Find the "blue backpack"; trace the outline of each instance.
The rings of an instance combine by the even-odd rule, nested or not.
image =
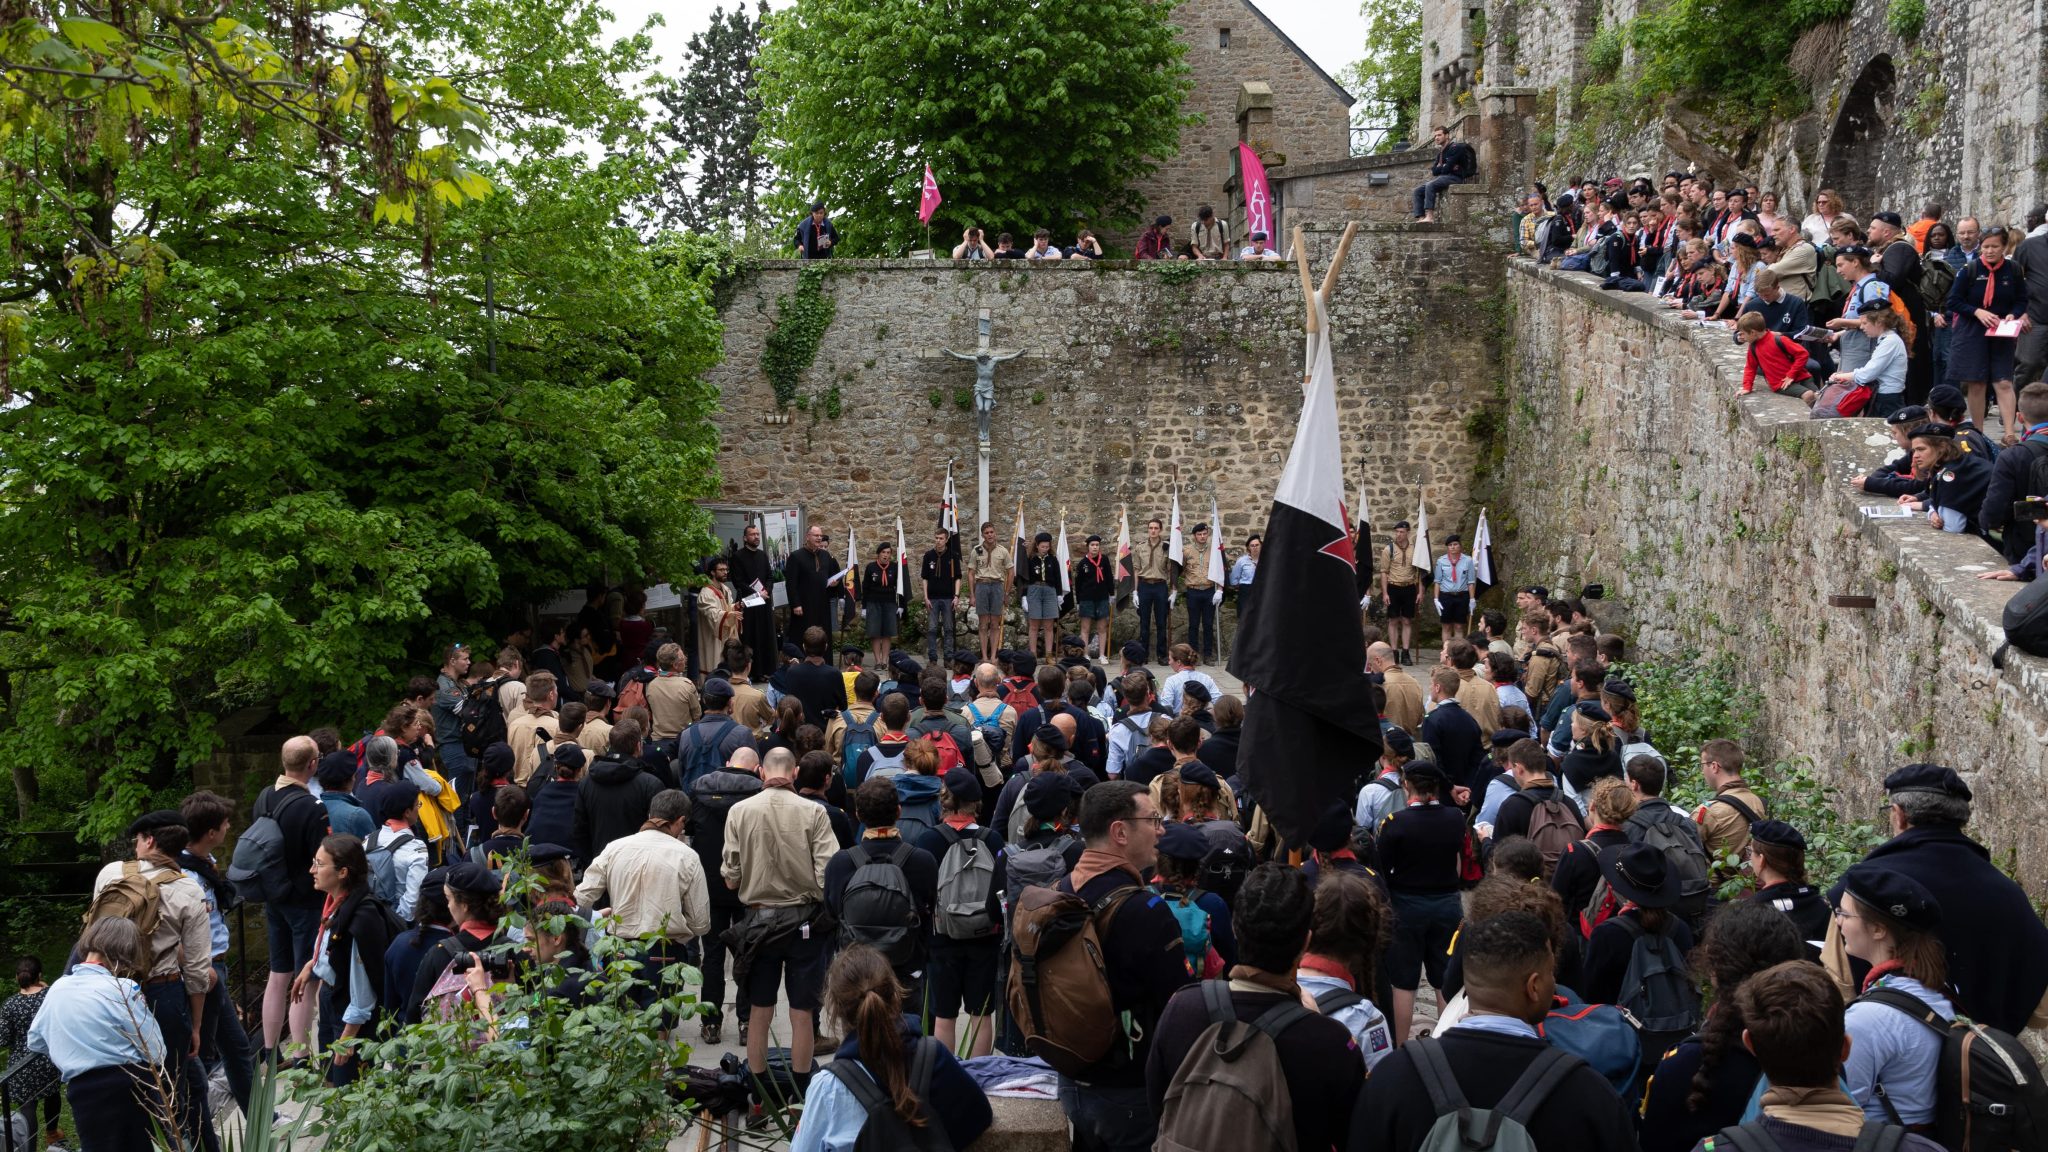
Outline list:
[[[1153,890],[1163,897],[1166,905],[1180,926],[1183,945],[1191,971],[1198,975],[1202,974],[1211,945],[1210,914],[1198,905],[1203,890],[1195,887],[1176,894],[1155,883]]]
[[[737,725],[737,721],[728,719],[713,733],[707,733],[701,723],[694,725],[685,735],[690,746],[683,757],[680,787],[686,791],[700,778],[725,769],[725,761],[720,749],[724,740]]]
[[[1637,1026],[1628,1013],[1613,1005],[1597,1005],[1581,1002],[1571,990],[1559,985],[1553,1006],[1538,1030],[1551,1045],[1579,1057],[1608,1080],[1625,1101],[1631,1099],[1631,1089],[1635,1086],[1642,1061],[1642,1044]]]
[[[861,781],[855,776],[861,755],[877,743],[875,727],[879,717],[878,712],[871,712],[865,720],[857,721],[849,720],[843,737],[842,756],[842,771],[846,786],[850,790],[857,787]]]

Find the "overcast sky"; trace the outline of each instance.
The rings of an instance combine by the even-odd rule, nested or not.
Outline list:
[[[1259,8],[1332,76],[1362,55],[1365,25],[1355,0],[1259,0]],[[702,29],[719,0],[608,0],[620,31],[636,30],[650,14],[660,11],[666,24],[654,32],[656,52],[669,69],[681,58],[683,46],[693,33]],[[772,7],[784,7],[782,0],[769,0]],[[725,0],[724,6],[730,8],[735,0]]]

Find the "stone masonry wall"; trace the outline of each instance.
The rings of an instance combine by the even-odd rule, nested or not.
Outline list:
[[[1145,222],[1161,212],[1174,217],[1176,238],[1183,240],[1200,204],[1208,203],[1230,218],[1233,241],[1243,242],[1243,211],[1231,211],[1224,189],[1234,170],[1233,154],[1239,139],[1237,117],[1240,84],[1258,80],[1270,86],[1273,95],[1272,122],[1251,140],[1258,152],[1281,152],[1292,166],[1340,159],[1349,155],[1349,99],[1345,93],[1247,0],[1184,0],[1173,8],[1172,21],[1181,28],[1195,87],[1182,108],[1204,117],[1203,123],[1183,128],[1179,152],[1139,185]],[[1136,229],[1110,238],[1126,251],[1135,243]],[[1229,48],[1218,46],[1222,29],[1229,30]],[[1285,169],[1274,166],[1270,173],[1277,178]]]
[[[2001,672],[1990,661],[2003,636],[1999,612],[2016,585],[1974,579],[2001,561],[1982,540],[1938,532],[1919,520],[1867,520],[1857,506],[1884,503],[1843,483],[1881,460],[1890,441],[1876,419],[1809,421],[1800,402],[1768,394],[1738,395],[1742,359],[1725,331],[1688,324],[1641,295],[1602,293],[1593,277],[1543,270],[1515,259],[1507,276],[1512,320],[1502,508],[1494,517],[1506,580],[1570,586],[1598,580],[1630,615],[1631,641],[1653,653],[1692,649],[1736,654],[1765,703],[1751,752],[1810,759],[1860,813],[1875,812],[1883,774],[1902,763],[1931,759],[1957,767],[1977,792],[1975,832],[2038,893],[2048,886],[2048,859],[2034,838],[2048,821],[2048,797],[2038,785],[2048,767],[2048,661],[2013,654]],[[1873,609],[1828,607],[1831,593],[1875,596]]]
[[[771,264],[736,285],[723,312],[726,357],[719,369],[722,501],[797,506],[841,541],[850,526],[868,552],[903,515],[907,542],[926,548],[948,460],[953,461],[963,527],[975,517],[975,417],[969,404],[974,368],[940,350],[974,348],[977,309],[991,309],[994,345],[1027,351],[996,369],[990,515],[1007,544],[1020,496],[1031,532],[1054,529],[1063,505],[1076,551],[1091,530],[1114,542],[1118,505],[1128,503],[1134,538],[1142,538],[1146,517],[1165,514],[1177,468],[1187,528],[1208,517],[1211,494],[1218,499],[1231,552],[1263,524],[1298,417],[1302,350],[1299,278],[1293,265],[1135,265],[843,261],[824,282],[838,309],[802,390],[811,400],[781,425],[759,355],[781,297],[797,287],[797,265]],[[1340,281],[1333,319],[1349,492],[1370,459],[1368,498],[1380,524],[1411,515],[1423,489],[1439,534],[1467,519],[1466,485],[1479,461],[1466,425],[1497,396],[1494,354],[1501,257],[1477,241],[1448,232],[1364,229]],[[1316,232],[1310,244],[1320,274],[1334,237]],[[841,413],[832,419],[822,398],[836,385]]]

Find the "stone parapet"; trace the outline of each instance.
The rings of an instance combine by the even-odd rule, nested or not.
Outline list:
[[[1571,587],[1600,581],[1625,610],[1630,641],[1653,653],[1690,649],[1731,655],[1764,702],[1751,754],[1809,758],[1856,816],[1879,811],[1881,778],[1900,763],[1932,760],[1956,766],[1977,791],[1974,833],[2035,892],[2048,885],[2048,853],[2021,850],[2048,820],[2048,661],[2011,653],[1996,667],[2002,606],[2018,585],[1976,579],[2004,561],[1976,537],[1941,533],[1920,520],[1869,520],[1859,509],[1891,503],[1859,493],[1844,482],[1882,461],[1890,442],[1881,420],[1808,420],[1803,403],[1764,392],[1739,394],[1743,357],[1726,330],[1684,321],[1644,295],[1602,292],[1596,278],[1544,269],[1515,258],[1507,275],[1512,344],[1507,352],[1510,407],[1495,527],[1505,581]],[[1875,597],[1874,608],[1829,607],[1837,595]]]

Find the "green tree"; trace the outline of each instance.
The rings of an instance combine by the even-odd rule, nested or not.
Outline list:
[[[760,97],[755,88],[754,59],[760,51],[760,31],[769,11],[764,0],[758,0],[751,13],[743,4],[729,12],[714,8],[707,28],[693,35],[685,48],[682,74],[662,80],[653,92],[665,115],[656,125],[656,143],[666,163],[655,202],[657,219],[664,225],[706,232],[745,234],[761,223],[762,198],[770,180],[770,167],[755,147],[760,121]]]
[[[1386,141],[1416,140],[1422,85],[1422,24],[1420,0],[1364,0],[1360,9],[1367,22],[1366,55],[1343,71],[1339,79],[1356,99],[1352,112],[1352,124],[1358,127],[1378,127],[1387,129]]]
[[[218,718],[246,706],[277,707],[289,723],[356,722],[383,709],[403,676],[429,669],[434,643],[476,638],[499,611],[596,575],[677,571],[710,541],[693,503],[715,485],[711,390],[702,377],[719,349],[698,252],[672,242],[649,245],[616,222],[653,189],[640,164],[584,158],[579,141],[625,142],[643,130],[626,80],[647,65],[644,36],[607,44],[592,0],[471,0],[461,5],[365,10],[387,86],[493,112],[461,118],[503,158],[469,173],[427,133],[397,151],[409,199],[391,193],[381,145],[330,138],[295,115],[216,98],[179,117],[137,113],[108,133],[78,134],[78,117],[44,115],[5,139],[0,204],[18,260],[5,336],[14,403],[0,413],[0,755],[27,800],[45,778],[61,783],[47,803],[84,804],[84,832],[104,836],[213,749]],[[418,107],[359,113],[394,116],[401,141]],[[428,78],[461,73],[465,92]]]
[[[764,149],[786,183],[781,205],[817,196],[833,204],[847,253],[899,252],[924,240],[916,216],[924,165],[931,165],[946,198],[932,229],[949,244],[963,222],[1018,232],[1044,225],[1064,233],[1080,222],[1099,227],[1131,224],[1142,206],[1132,186],[1177,151],[1184,99],[1192,85],[1167,5],[1148,0],[1097,0],[1052,5],[1009,0],[802,0],[769,18],[759,63]]]

